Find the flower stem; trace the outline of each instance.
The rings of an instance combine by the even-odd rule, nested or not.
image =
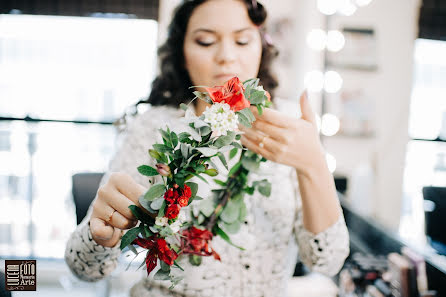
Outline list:
[[[217,222],[218,216],[220,212],[221,211],[219,210],[224,208],[228,202],[230,198],[232,193],[230,192],[229,187],[232,183],[236,181],[237,177],[239,176],[243,169],[243,166],[239,166],[241,167],[231,176],[229,178],[226,189],[224,193],[224,195],[220,203],[218,204],[210,218],[206,226],[206,229],[212,232],[213,227],[214,227]],[[244,156],[245,150],[242,150],[242,151],[239,162],[243,157]]]

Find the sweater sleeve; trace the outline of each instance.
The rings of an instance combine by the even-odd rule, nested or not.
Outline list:
[[[101,181],[100,185],[105,184],[112,172],[124,172],[128,174],[138,183],[146,187],[150,186],[149,179],[153,182],[154,178],[141,175],[136,168],[143,164],[154,166],[153,162],[149,156],[147,151],[154,143],[159,142],[157,128],[163,124],[158,122],[163,119],[160,114],[157,116],[155,111],[149,109],[149,111],[135,118],[121,136],[122,140],[117,151],[109,164],[109,169],[104,175]],[[113,247],[104,247],[96,243],[92,237],[89,224],[93,208],[91,203],[86,216],[70,236],[65,249],[65,260],[72,273],[78,278],[85,281],[94,282],[102,279],[111,273],[116,267],[118,263],[118,258],[121,253],[120,246],[120,241]]]
[[[337,274],[342,267],[346,258],[349,254],[349,236],[345,221],[342,213],[337,221],[326,229],[316,234],[309,231],[303,225],[302,211],[299,188],[295,170],[292,170],[292,177],[294,184],[295,193],[299,201],[296,211],[296,219],[294,225],[294,231],[297,241],[299,249],[299,256],[302,262],[312,270],[331,276]]]

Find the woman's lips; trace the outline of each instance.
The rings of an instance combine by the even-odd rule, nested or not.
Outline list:
[[[217,74],[219,75],[215,75],[214,78],[216,79],[223,80],[221,79],[228,80],[234,77],[235,76],[237,75],[231,74]]]

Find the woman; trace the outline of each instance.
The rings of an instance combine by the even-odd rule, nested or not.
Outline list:
[[[244,146],[268,159],[262,166],[259,173],[250,173],[250,179],[268,178],[273,184],[271,197],[267,198],[255,194],[246,199],[248,215],[244,225],[232,240],[245,248],[244,252],[233,247],[217,237],[213,241],[213,247],[221,256],[221,262],[205,257],[201,266],[191,266],[187,260],[180,263],[187,271],[185,278],[173,291],[168,291],[169,281],[156,281],[145,276],[131,290],[131,296],[232,296],[283,296],[297,260],[297,248],[303,262],[314,270],[333,275],[338,272],[349,252],[348,234],[337,197],[332,175],[326,165],[323,148],[320,144],[314,115],[305,94],[300,99],[302,118],[297,118],[282,112],[276,98],[277,109],[266,109],[261,117],[252,109],[257,118],[252,128],[241,128],[245,133],[241,141]],[[267,13],[261,4],[250,0],[195,0],[184,2],[177,10],[169,30],[168,40],[160,50],[161,74],[153,83],[153,89],[148,100],[153,106],[145,113],[136,117],[128,128],[126,138],[112,161],[86,217],[71,236],[66,249],[66,261],[73,273],[83,280],[96,281],[108,275],[116,266],[120,252],[119,245],[123,232],[137,224],[127,206],[138,203],[138,198],[150,185],[148,178],[139,174],[136,169],[140,164],[148,164],[147,150],[153,143],[162,141],[157,130],[167,123],[174,127],[184,112],[178,108],[180,102],[187,102],[191,95],[189,85],[210,86],[219,85],[236,74],[242,81],[254,77],[259,77],[263,86],[271,92],[277,85],[269,70],[269,63],[274,55],[273,48],[265,37],[262,26]],[[208,104],[198,99],[193,106],[195,113],[200,116]],[[201,197],[210,195],[211,187],[197,180]]]

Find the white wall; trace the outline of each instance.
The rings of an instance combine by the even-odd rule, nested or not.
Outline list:
[[[350,84],[364,85],[368,97],[374,100],[376,137],[371,139],[361,139],[334,137],[325,140],[326,147],[337,159],[341,171],[352,177],[352,173],[360,160],[369,159],[375,172],[375,189],[372,196],[373,198],[371,214],[383,224],[393,230],[397,230],[400,219],[403,174],[406,146],[408,139],[408,117],[412,84],[413,52],[414,41],[417,35],[417,25],[419,5],[419,0],[395,0],[389,1],[375,0],[368,6],[360,9],[352,16],[339,18],[333,23],[353,27],[369,27],[374,28],[377,42],[378,62],[378,70],[374,72],[341,72],[346,82]],[[349,197],[354,200],[362,197]]]

